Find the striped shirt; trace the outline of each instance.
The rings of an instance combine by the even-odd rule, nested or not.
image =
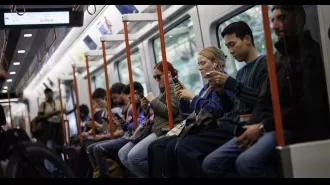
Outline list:
[[[237,73],[236,79],[229,77],[224,85],[224,88],[233,92],[232,100],[234,103],[233,109],[229,112],[225,114],[220,120],[228,121],[234,124],[239,124],[240,114],[251,114],[256,104],[257,99],[258,99],[262,84],[267,74],[267,65],[266,56],[261,55],[259,57],[247,64],[241,69]]]

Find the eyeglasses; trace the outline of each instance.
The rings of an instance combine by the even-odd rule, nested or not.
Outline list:
[[[156,79],[160,80],[162,74],[158,74],[153,76],[156,81]]]

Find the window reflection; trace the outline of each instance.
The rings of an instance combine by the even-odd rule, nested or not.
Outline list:
[[[217,30],[220,47],[224,52],[227,56],[227,60],[226,69],[228,72],[230,76],[235,77],[238,70],[244,66],[246,64],[243,62],[237,62],[234,58],[229,52],[221,35],[222,30],[230,24],[234,22],[240,21],[244,21],[245,22],[249,25],[252,30],[252,33],[254,37],[254,40],[255,46],[257,50],[260,54],[266,54],[266,49],[264,37],[264,33],[263,22],[262,18],[261,5],[257,5],[237,15],[222,23],[218,26],[218,32]],[[275,43],[277,39],[275,34],[272,30],[272,37],[273,43]],[[269,7],[269,15],[271,15],[271,4]],[[275,48],[272,49],[275,51]]]
[[[95,77],[95,88],[105,88],[103,89],[107,88],[105,86],[105,76],[103,71],[102,73],[96,76]]]
[[[144,76],[144,72],[143,69],[139,51],[132,53],[131,54],[131,59],[132,71],[133,81],[137,81],[137,82],[141,83],[144,88],[144,94],[147,94],[147,89]],[[128,71],[127,58],[126,58],[123,60],[118,62],[117,65],[118,73],[120,82],[125,84],[129,84],[129,76]]]
[[[193,28],[193,21],[189,18],[172,29],[166,32],[165,34],[166,56],[168,61],[178,70],[179,76],[179,80],[189,89],[196,93],[198,93],[202,87],[202,80],[198,69],[197,60],[197,55],[198,55],[195,38],[195,34]],[[153,44],[155,55],[155,60],[157,63],[162,60],[162,57],[159,37],[155,39]]]

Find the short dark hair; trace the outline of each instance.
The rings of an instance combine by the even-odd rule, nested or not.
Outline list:
[[[50,92],[53,92],[50,88],[46,88],[44,91],[45,95],[46,94]]]
[[[139,93],[144,94],[144,89],[141,83],[137,82],[133,82],[134,86],[134,90],[138,91]],[[123,93],[128,95],[129,93],[130,95],[130,84],[128,84],[127,86],[126,84],[125,91],[124,89]]]
[[[248,24],[243,21],[237,21],[239,22],[234,22],[228,25],[221,33],[222,37],[226,37],[224,36],[230,34],[235,34],[236,36],[242,40],[246,35],[250,35],[252,44],[255,48],[254,39],[251,28],[248,25]]]
[[[89,113],[89,109],[87,105],[83,104],[81,105],[80,105],[79,109],[80,107],[80,112],[84,114],[84,115],[88,115]]]
[[[106,96],[106,90],[102,88],[99,88],[95,89],[95,90],[92,95],[92,98],[93,100],[99,98],[104,99]]]
[[[110,93],[113,94],[121,94],[124,90],[126,85],[122,83],[114,83],[111,88]]]
[[[303,6],[301,5],[273,5],[272,10],[271,8],[272,13],[275,9],[282,9],[289,12],[293,13],[297,13],[295,14],[300,15],[303,21],[302,24],[304,24],[299,26],[304,26],[306,22],[306,14]]]

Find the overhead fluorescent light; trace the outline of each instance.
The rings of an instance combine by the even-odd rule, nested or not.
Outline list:
[[[25,53],[25,50],[18,50],[18,53]]]
[[[7,82],[12,82],[12,79],[7,79]]]
[[[20,62],[14,62],[13,65],[20,65]]]
[[[4,89],[8,89],[8,86],[4,86]]]
[[[18,98],[12,98],[11,97],[10,102],[14,102],[18,101]],[[0,99],[0,103],[7,102],[8,102],[8,99]]]
[[[11,75],[15,75],[17,73],[13,71],[14,72],[10,72]]]
[[[32,34],[24,34],[24,37],[32,37]]]
[[[1,92],[6,93],[7,93],[7,90],[4,90]]]

